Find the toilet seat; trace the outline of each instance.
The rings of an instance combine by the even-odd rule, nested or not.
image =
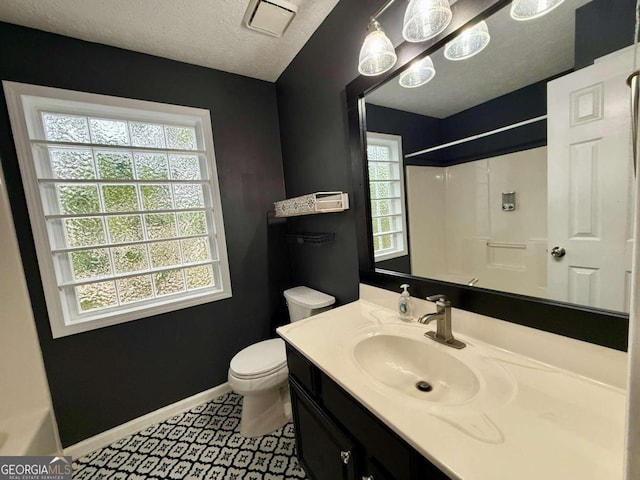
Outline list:
[[[244,379],[261,378],[278,372],[286,367],[286,355],[285,344],[282,339],[271,339],[254,344],[247,347],[236,354],[232,359],[230,363],[230,373],[237,378]]]

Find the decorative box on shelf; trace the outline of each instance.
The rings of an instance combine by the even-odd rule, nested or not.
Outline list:
[[[343,211],[349,208],[348,199],[348,194],[341,192],[318,192],[310,194],[296,197],[281,201],[274,202],[275,212],[275,217],[286,217]]]

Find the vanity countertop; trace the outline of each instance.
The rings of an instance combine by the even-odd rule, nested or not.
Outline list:
[[[425,457],[453,479],[474,480],[511,480],[542,479],[585,480],[622,479],[626,391],[491,345],[482,341],[456,332],[455,310],[453,314],[454,334],[470,346],[459,351],[438,345],[464,361],[485,363],[511,380],[511,389],[498,391],[499,398],[449,405],[432,403],[395,392],[371,380],[354,359],[354,345],[363,338],[391,331],[428,342],[423,333],[436,327],[401,321],[394,311],[363,299],[278,329],[280,335]]]

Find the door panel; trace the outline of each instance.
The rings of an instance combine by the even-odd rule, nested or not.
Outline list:
[[[548,294],[553,299],[619,311],[628,311],[628,274],[630,270],[631,248],[629,229],[633,202],[630,187],[632,177],[629,94],[626,79],[632,67],[633,55],[631,50],[625,49],[595,61],[593,65],[548,83],[548,254],[554,246],[564,247],[566,254],[560,257],[547,256]]]

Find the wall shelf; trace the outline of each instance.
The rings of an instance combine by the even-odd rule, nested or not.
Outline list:
[[[325,213],[340,212],[349,209],[348,193],[339,192],[316,192],[313,193],[280,201],[274,203],[275,213],[275,217],[278,218]]]
[[[326,245],[335,241],[335,232],[328,232],[324,233],[318,232],[305,232],[307,233],[291,234],[286,234],[285,236],[288,242],[292,244],[305,245],[319,246]]]

